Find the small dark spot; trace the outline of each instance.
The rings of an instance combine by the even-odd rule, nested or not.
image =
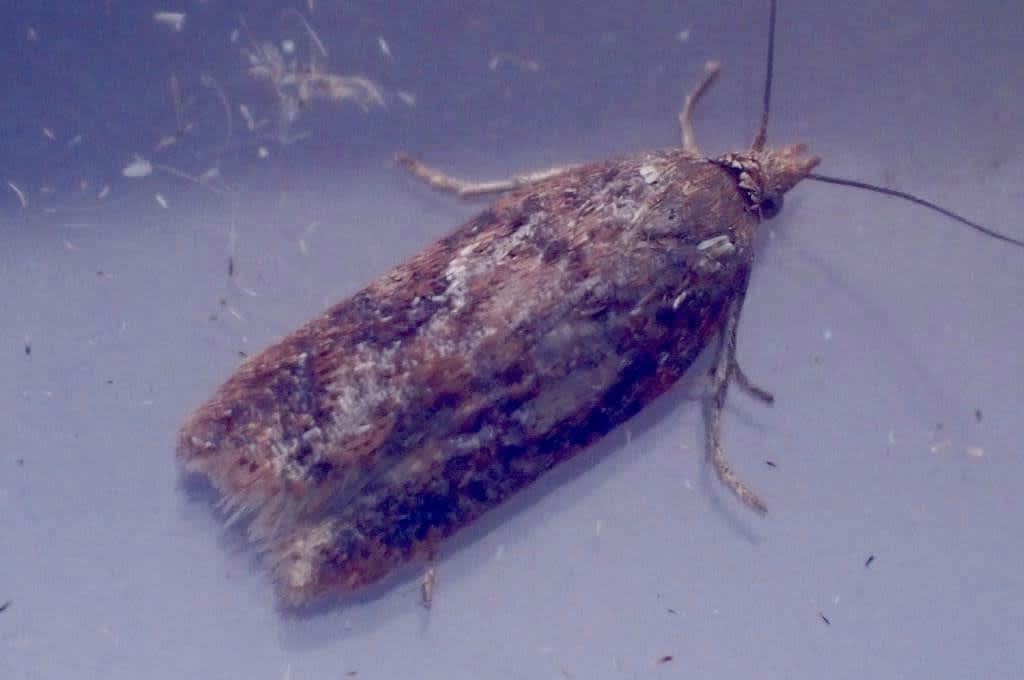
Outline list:
[[[497,458],[502,464],[506,466],[515,460],[528,453],[528,449],[524,446],[520,445],[512,445],[506,444],[499,447],[497,451]],[[539,443],[543,445],[544,441]]]
[[[560,259],[563,254],[568,250],[568,244],[562,239],[555,239],[546,244],[542,256],[542,262],[546,263],[550,263]]]
[[[767,466],[774,468],[776,468],[777,464],[773,461],[769,460],[766,460],[765,462]]]
[[[25,460],[25,459],[20,457],[16,459],[16,461],[17,465],[22,466],[24,466]]]
[[[309,441],[303,440],[296,449],[294,456],[294,460],[300,465],[304,465],[313,454],[313,449],[312,445]]]
[[[233,256],[229,256],[228,259],[227,269],[227,273],[228,277],[233,277],[235,273],[235,261]]]
[[[983,418],[983,414],[981,410],[976,408],[974,413],[977,422],[982,422]]]
[[[247,470],[250,474],[255,473],[258,468],[257,462],[249,460],[244,457],[239,457],[237,460],[237,465],[240,467],[247,467]]]
[[[448,460],[444,467],[443,476],[446,479],[455,481],[461,478],[465,472],[469,470],[471,456],[455,456]]]
[[[668,607],[667,612],[674,615],[678,614],[678,613],[675,609],[669,608]]]
[[[332,463],[322,460],[310,466],[308,473],[309,478],[315,483],[319,484],[325,481],[334,467]]]
[[[466,395],[456,391],[446,390],[436,395],[434,402],[434,412],[449,409],[455,409],[462,403]]]
[[[247,358],[248,355],[247,352],[240,350],[238,352],[238,356],[241,358]]]
[[[869,567],[874,561],[876,557],[872,554],[870,555],[869,555],[864,564],[865,567]]]
[[[474,225],[483,226],[489,226],[497,223],[499,218],[493,209],[489,208],[478,214],[478,215],[473,221]]]
[[[472,481],[465,485],[464,492],[470,499],[481,503],[487,501],[489,496],[488,489],[488,485],[483,481],[478,479]]]
[[[823,622],[827,625],[831,625],[829,618],[825,616],[822,612],[819,612],[819,615]]]
[[[8,600],[1,604],[0,605],[0,613],[2,613],[8,609],[13,603],[13,601],[12,600]]]
[[[101,277],[104,275],[104,271],[101,269],[99,270],[97,270],[96,275]]]
[[[425,539],[432,528],[440,526],[445,526],[451,523],[452,515],[456,509],[457,500],[446,495],[434,493],[425,493],[419,499],[419,503],[410,517],[411,527],[414,531],[415,540],[421,541]]]
[[[24,347],[24,351],[26,356],[30,356],[32,351],[30,343],[26,343]]]
[[[535,195],[530,195],[522,202],[522,210],[524,214],[528,216],[534,214],[543,210],[543,205],[539,198]]]
[[[107,385],[112,385],[114,384],[114,380],[112,379],[107,379],[106,382]]]
[[[676,310],[669,306],[664,306],[657,309],[655,313],[655,319],[658,324],[663,325],[672,325],[676,317]]]
[[[658,664],[664,664],[669,662],[673,660],[674,657],[671,655],[664,655],[658,659]]]

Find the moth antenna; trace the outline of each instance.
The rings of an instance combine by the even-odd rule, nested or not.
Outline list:
[[[752,151],[762,151],[766,145],[773,75],[774,50],[776,26],[777,2],[772,0],[770,6],[768,44],[766,72],[761,119],[759,127],[752,144]]]
[[[905,200],[932,210],[956,221],[992,238],[1024,248],[1024,241],[1013,238],[968,219],[952,211],[909,193],[864,182],[813,173],[809,173],[806,178],[825,183],[846,186],[869,191]]]

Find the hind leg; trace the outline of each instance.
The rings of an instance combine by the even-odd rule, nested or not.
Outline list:
[[[706,456],[721,483],[731,491],[746,505],[762,515],[768,511],[766,505],[752,489],[739,479],[731,467],[722,446],[722,428],[721,421],[729,385],[733,380],[744,390],[761,401],[770,404],[774,399],[770,393],[753,384],[741,370],[736,359],[736,337],[739,318],[746,291],[746,280],[744,280],[741,290],[730,306],[724,327],[721,332],[720,346],[711,375],[711,385],[704,404],[706,435]]]

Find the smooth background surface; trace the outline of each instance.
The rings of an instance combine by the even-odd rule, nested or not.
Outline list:
[[[480,178],[675,144],[677,106],[709,57],[723,60],[726,71],[698,114],[698,139],[709,154],[748,145],[758,116],[767,11],[766,2],[462,3],[398,11],[384,3],[322,2],[303,10],[327,47],[332,72],[370,77],[384,89],[388,108],[364,112],[351,103],[316,103],[288,131],[306,138],[282,145],[271,92],[252,78],[231,34],[243,15],[255,39],[310,44],[296,22],[273,3],[41,3],[2,11],[4,91],[0,106],[0,601],[0,677],[7,678],[491,678],[631,678],[1012,677],[1024,666],[1021,564],[1024,252],[970,233],[935,214],[866,193],[806,183],[789,194],[784,214],[768,225],[741,328],[740,355],[747,372],[777,395],[771,409],[734,394],[726,417],[727,445],[738,471],[769,502],[770,516],[760,520],[722,496],[702,466],[699,373],[598,445],[447,545],[432,611],[419,608],[416,568],[355,600],[295,617],[277,609],[267,573],[236,531],[225,530],[208,493],[179,479],[173,451],[177,426],[241,360],[438,237],[480,208],[434,193],[392,167],[391,153],[404,149],[456,174]],[[821,169],[920,193],[1009,233],[1024,237],[1024,82],[1019,69],[1024,17],[1012,3],[781,3],[772,142],[808,141],[825,159]],[[236,194],[220,194],[163,170],[136,180],[120,175],[135,154],[196,177],[215,166]],[[193,128],[172,147],[154,149],[176,127],[167,82],[178,77]],[[229,100],[234,125],[227,146],[222,102],[200,79],[212,74]],[[153,22],[156,9],[188,13],[181,33]],[[270,125],[250,132],[237,108],[242,102]],[[8,181],[26,193],[24,208]]]

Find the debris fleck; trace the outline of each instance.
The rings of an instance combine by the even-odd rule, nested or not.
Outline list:
[[[870,567],[873,562],[874,562],[875,558],[876,557],[872,554],[870,555],[869,555],[864,564],[864,567]]]
[[[312,42],[317,48],[323,58],[327,56],[327,50],[317,34],[309,23],[301,13],[292,8],[288,8],[281,14],[284,16],[291,14],[295,16],[303,26],[307,32]]]
[[[492,56],[488,63],[489,70],[495,71],[506,65],[512,66],[528,72],[537,72],[541,70],[542,65],[539,61],[508,54],[499,54]]]
[[[27,342],[26,342],[24,346],[24,352],[26,356],[31,356],[32,351],[31,344]]]
[[[109,185],[104,185],[104,186],[97,195],[97,199],[101,200],[106,198],[110,194],[111,189]]]
[[[401,90],[396,93],[398,98],[404,103],[408,106],[412,107],[416,105],[416,96],[412,93],[407,91]]]
[[[393,56],[388,43],[383,36],[378,36],[378,44],[383,55],[385,57],[390,60],[393,60]]]
[[[260,146],[257,150],[257,156],[261,159],[265,159],[269,157],[270,153],[266,146]]]
[[[162,194],[158,193],[153,196],[155,200],[161,208],[167,209],[169,205],[167,200]]]
[[[1,604],[0,605],[0,613],[4,612],[13,604],[13,600],[8,600]]]
[[[967,455],[973,458],[981,458],[985,456],[985,451],[983,447],[977,446],[967,446],[966,451]]]
[[[176,135],[180,136],[186,131],[186,127],[184,123],[183,112],[184,108],[181,95],[179,82],[175,73],[170,76],[168,87],[173,107],[175,112],[176,128]]]
[[[202,183],[211,181],[220,177],[220,170],[218,166],[213,166],[201,174],[198,178],[199,182]]]
[[[828,617],[821,612],[819,612],[819,615],[822,621],[827,625],[831,625],[831,623]]]
[[[136,155],[134,159],[125,166],[122,170],[122,176],[129,178],[139,178],[151,175],[153,171],[153,166],[148,160],[140,156]]]
[[[978,423],[982,422],[983,418],[983,414],[981,410],[982,409],[975,409],[975,418]]]
[[[674,657],[675,656],[669,655],[664,655],[659,658],[657,662],[659,665],[667,663],[672,661]]]
[[[773,461],[769,460],[766,460],[765,462],[767,466],[774,468],[776,468],[777,464]]]
[[[251,131],[255,130],[256,124],[249,108],[244,103],[240,103],[238,107],[239,111],[246,123],[248,129]]]
[[[27,197],[23,191],[16,185],[12,181],[7,181],[8,186],[17,196],[22,208],[27,207],[28,203]]]
[[[47,127],[43,127],[42,130],[43,134],[51,141],[57,141],[57,138],[53,131]]]
[[[158,11],[153,14],[154,21],[165,26],[174,32],[179,32],[183,29],[186,19],[186,14],[181,12],[162,11]]]
[[[177,141],[177,137],[173,135],[168,135],[161,138],[155,146],[153,150],[159,151],[164,149],[176,143]]]
[[[302,235],[298,240],[298,245],[300,252],[304,255],[308,255],[308,247],[306,239],[312,235],[319,225],[319,222],[313,222],[305,227]]]
[[[271,42],[261,42],[243,51],[249,62],[249,73],[252,78],[268,81],[279,101],[281,122],[284,128],[282,137],[291,141],[286,132],[288,126],[295,123],[303,110],[308,109],[317,99],[338,102],[351,100],[365,111],[378,107],[386,107],[383,92],[376,83],[364,77],[355,75],[347,76],[324,71],[314,53],[308,56],[308,64],[288,55]],[[316,39],[316,42],[325,56],[327,52]]]

